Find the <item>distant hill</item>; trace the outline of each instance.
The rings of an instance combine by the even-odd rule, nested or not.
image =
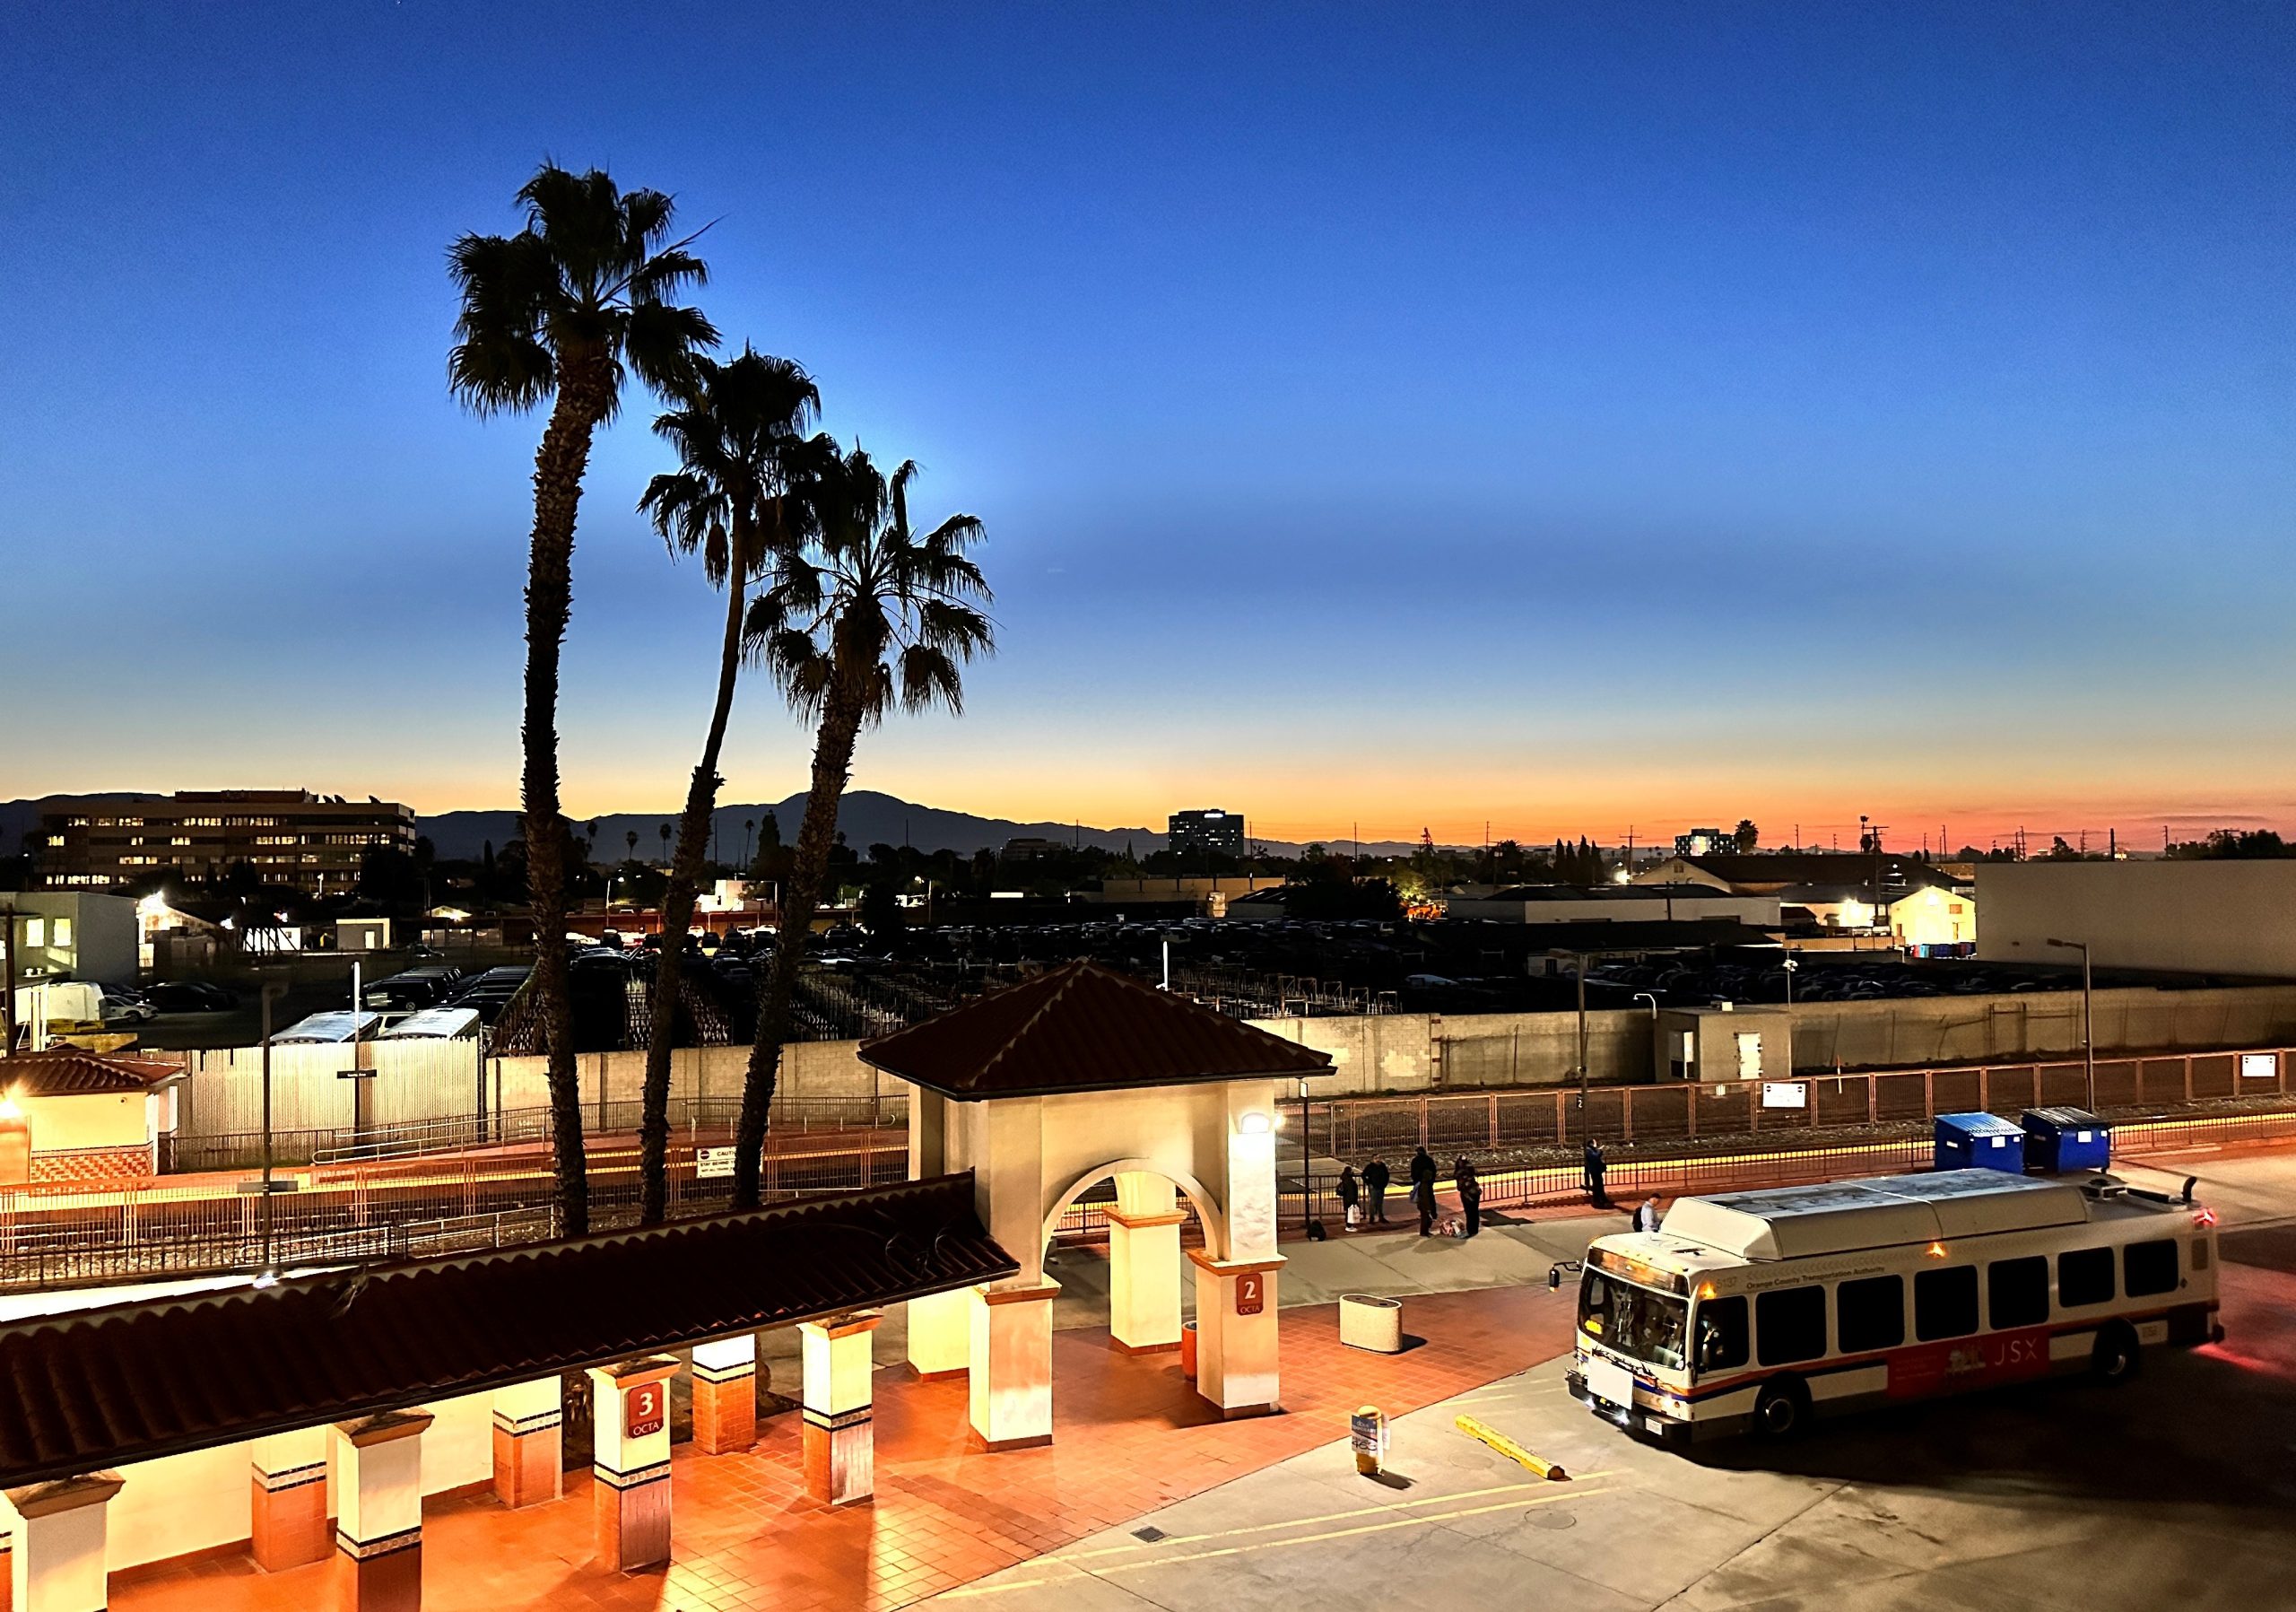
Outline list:
[[[851,848],[864,853],[871,843],[906,844],[928,853],[946,849],[968,855],[983,849],[996,850],[1016,838],[1041,838],[1144,856],[1165,848],[1165,831],[1146,826],[1106,828],[1050,822],[1024,822],[981,816],[912,803],[882,792],[853,789],[842,800],[839,825]],[[511,808],[446,812],[420,818],[418,827],[441,859],[477,858],[490,842],[498,850],[520,832],[520,814]],[[715,812],[718,860],[740,861],[745,841],[744,822],[763,823],[769,812],[776,815],[784,841],[795,841],[805,799],[801,793],[777,803],[728,804]],[[663,852],[661,825],[676,826],[675,807],[656,814],[611,814],[601,815],[594,855],[604,860],[628,852],[628,834],[638,833],[637,854],[657,860]],[[154,792],[117,791],[89,796],[53,796],[0,803],[0,852],[13,853],[25,832],[38,825],[41,813],[79,801],[160,798]],[[1405,855],[1416,848],[1406,841],[1364,841],[1363,853],[1382,856]],[[1296,855],[1302,847],[1293,841],[1254,841],[1271,855]],[[578,830],[586,832],[590,819],[577,817]]]

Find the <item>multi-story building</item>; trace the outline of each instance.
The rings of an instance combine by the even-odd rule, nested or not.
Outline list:
[[[190,877],[213,878],[244,862],[265,883],[319,893],[343,890],[354,882],[368,850],[381,845],[413,853],[416,819],[410,806],[372,799],[358,802],[298,790],[180,791],[170,797],[84,799],[43,815],[39,850],[41,883],[49,888],[116,889],[162,870],[178,869]]]
[[[1168,818],[1168,850],[1175,855],[1212,852],[1240,858],[1245,854],[1245,821],[1242,815],[1215,808],[1174,812]]]

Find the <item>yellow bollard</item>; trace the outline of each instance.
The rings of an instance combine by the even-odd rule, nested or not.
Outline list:
[[[1517,1462],[1541,1477],[1552,1481],[1569,1481],[1569,1475],[1561,1465],[1549,1462],[1532,1453],[1516,1442],[1474,1417],[1460,1415],[1455,1421],[1458,1430],[1483,1442],[1499,1453]]]

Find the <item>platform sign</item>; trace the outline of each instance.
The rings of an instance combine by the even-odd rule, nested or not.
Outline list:
[[[1801,1082],[1764,1082],[1761,1085],[1761,1106],[1767,1109],[1802,1109],[1807,1106],[1806,1086]]]
[[[1240,1316],[1257,1315],[1264,1312],[1265,1298],[1264,1272],[1247,1272],[1238,1277],[1236,1313]]]
[[[737,1149],[732,1146],[707,1146],[696,1148],[696,1180],[729,1179],[735,1175]]]
[[[1380,1470],[1388,1449],[1388,1420],[1377,1407],[1366,1405],[1352,1412],[1350,1418],[1350,1441],[1359,1473],[1375,1477]]]
[[[627,1389],[623,1394],[624,1437],[635,1440],[660,1432],[665,1425],[667,1390],[665,1381],[652,1381]]]
[[[2277,1076],[2277,1054],[2268,1051],[2242,1053],[2239,1059],[2239,1075],[2244,1078],[2272,1080]]]

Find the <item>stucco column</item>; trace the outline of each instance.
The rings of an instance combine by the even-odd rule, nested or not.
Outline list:
[[[672,1509],[668,1406],[670,1381],[679,1368],[674,1356],[649,1356],[588,1371],[594,1396],[594,1544],[599,1564],[627,1572],[665,1564],[670,1560]]]
[[[1035,1284],[970,1288],[970,1425],[976,1441],[987,1451],[1005,1451],[1050,1443],[1052,1435],[1051,1364],[1052,1302],[1060,1290],[1057,1282],[1043,1281]]]
[[[1227,1144],[1227,1238],[1222,1259],[1190,1254],[1196,1268],[1197,1390],[1231,1417],[1273,1413],[1280,1408],[1277,1280],[1283,1260],[1276,1251],[1274,1104],[1272,1089],[1240,1085],[1230,1090]]]
[[[692,1414],[694,1447],[702,1453],[716,1455],[751,1449],[756,1440],[757,1339],[753,1332],[696,1346],[692,1351]]]
[[[562,1382],[555,1375],[497,1390],[491,1397],[493,1488],[499,1502],[514,1510],[556,1500],[562,1495]]]
[[[951,1379],[965,1376],[970,1367],[971,1291],[961,1289],[908,1301],[906,1354],[911,1371],[923,1381]]]
[[[5,1491],[18,1518],[11,1555],[11,1600],[14,1612],[101,1612],[108,1603],[106,1557],[108,1502],[123,1487],[124,1479],[116,1472],[103,1471]]]
[[[1118,1351],[1136,1355],[1177,1350],[1181,1341],[1180,1229],[1186,1217],[1178,1208],[1173,1183],[1161,1175],[1127,1171],[1116,1175],[1118,1202],[1109,1212],[1111,1343]]]
[[[358,1612],[415,1612],[422,1605],[422,1521],[421,1435],[434,1420],[429,1412],[408,1409],[336,1424],[340,1465],[336,1493],[336,1547],[347,1561],[345,1606]]]
[[[874,1493],[874,1336],[883,1317],[874,1311],[802,1325],[804,1462],[808,1494],[814,1499],[837,1506],[870,1499]]]
[[[251,1556],[265,1572],[277,1572],[325,1560],[333,1546],[327,1512],[327,1479],[330,1428],[321,1425],[254,1441],[251,1454],[250,1498]]]

